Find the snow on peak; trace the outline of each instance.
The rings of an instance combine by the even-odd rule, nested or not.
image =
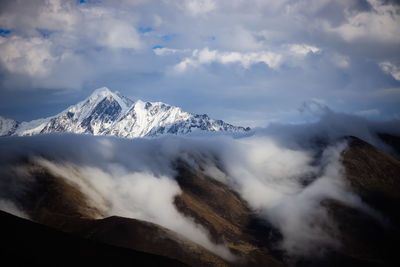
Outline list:
[[[109,88],[105,87],[101,87],[93,91],[91,95],[83,101],[80,103],[89,101],[90,102],[97,103],[107,97],[112,98],[118,102],[121,106],[123,108],[129,108],[133,103],[134,102],[129,99],[127,99],[127,98],[120,95],[119,92],[112,92]]]
[[[226,132],[243,132],[248,131],[248,128],[234,126],[219,120],[210,119],[207,115],[198,115],[185,112],[181,108],[173,106],[160,102],[146,102],[139,100],[135,102],[121,95],[117,92],[113,92],[106,87],[95,89],[92,94],[84,100],[56,115],[48,118],[16,124],[11,133],[8,129],[12,126],[0,127],[1,135],[11,134],[18,135],[30,135],[42,133],[55,133],[69,132],[81,134],[108,135],[128,138],[157,136],[164,134],[186,134],[196,130],[209,131],[213,132],[217,131]]]
[[[103,97],[108,95],[111,94],[112,94],[112,92],[109,88],[105,87],[100,87],[102,88],[98,88],[93,91],[90,97],[97,96],[103,96]]]

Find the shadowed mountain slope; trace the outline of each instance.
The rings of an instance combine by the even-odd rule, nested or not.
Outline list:
[[[383,213],[383,215],[391,220],[393,224],[400,225],[400,215],[398,212],[400,209],[400,161],[379,149],[355,137],[350,137],[348,149],[344,150],[342,162],[346,170],[346,178],[350,183],[352,188],[367,204]]]
[[[0,233],[1,237],[0,246],[0,253],[2,261],[8,266],[80,266],[84,265],[91,266],[155,266],[186,266],[179,261],[153,254],[146,253],[114,246],[65,233],[56,230],[12,215],[0,210]]]

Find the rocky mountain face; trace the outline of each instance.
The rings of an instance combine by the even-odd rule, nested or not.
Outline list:
[[[174,161],[175,178],[181,190],[175,197],[173,201],[177,210],[208,231],[213,242],[217,244],[224,244],[236,258],[231,261],[224,259],[201,246],[170,230],[156,224],[140,220],[124,218],[116,216],[105,218],[106,214],[100,207],[91,203],[81,186],[68,180],[67,173],[54,175],[49,166],[43,165],[28,158],[19,159],[13,163],[23,168],[11,179],[16,183],[29,173],[31,178],[22,195],[17,196],[11,192],[1,192],[1,199],[11,199],[34,221],[77,237],[143,253],[149,253],[163,257],[168,261],[175,260],[175,265],[184,264],[195,266],[381,266],[399,266],[400,261],[397,255],[397,249],[400,239],[400,223],[398,213],[400,206],[400,162],[386,153],[355,137],[347,137],[348,147],[341,153],[341,161],[345,171],[345,180],[360,198],[374,210],[361,210],[329,198],[321,200],[321,204],[327,207],[328,216],[335,221],[335,236],[340,240],[341,246],[329,248],[322,254],[300,257],[294,259],[289,257],[275,245],[282,239],[282,234],[267,221],[261,218],[233,188],[204,173],[201,169],[207,160],[212,160],[222,174],[224,169],[217,160],[208,158],[204,155],[193,156],[194,165],[178,159]],[[107,251],[102,251],[106,256]]]
[[[135,102],[112,91],[107,88],[100,88],[91,93],[93,94],[83,101],[54,116],[29,122],[18,123],[9,119],[0,118],[0,136],[5,136],[16,135],[20,136],[41,134],[46,133],[63,133],[67,132],[72,133],[114,136],[127,138],[144,137],[152,137],[167,134],[187,134],[196,130],[210,132],[228,132],[232,133],[249,131],[249,128],[240,127],[231,125],[220,120],[214,120],[205,115],[192,114],[184,111],[178,107],[172,106],[159,102],[144,102],[140,100]]]

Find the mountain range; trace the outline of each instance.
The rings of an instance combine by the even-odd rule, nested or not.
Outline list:
[[[35,120],[28,122],[18,122],[11,119],[7,119],[0,116],[0,136],[25,136],[49,133],[70,133],[114,136],[127,138],[146,137],[152,137],[167,134],[181,135],[190,133],[194,131],[240,133],[245,132],[251,129],[229,124],[221,120],[216,120],[212,119],[206,114],[200,115],[187,112],[178,107],[173,106],[160,102],[146,102],[139,100],[135,102],[123,96],[116,92],[112,92],[108,88],[104,87],[95,90],[88,98],[70,107],[58,114],[47,118]]]

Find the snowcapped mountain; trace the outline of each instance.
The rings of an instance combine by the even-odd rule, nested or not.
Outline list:
[[[196,129],[204,131],[217,132],[221,131],[228,132],[244,132],[250,129],[232,125],[219,120],[214,120],[205,115],[199,115],[186,112],[178,107],[172,106],[159,102],[144,102],[140,100],[135,102],[115,92],[110,91],[108,88],[104,87],[96,90],[86,99],[56,115],[48,118],[19,123],[18,122],[0,117],[0,136],[16,135],[20,136],[40,134],[41,133],[61,133],[68,132],[82,134],[105,135],[115,136],[129,138],[158,136],[164,134],[187,134]]]
[[[15,131],[18,126],[18,122],[15,121],[15,120],[4,118],[0,116],[0,136],[5,136],[10,135],[15,132]]]

